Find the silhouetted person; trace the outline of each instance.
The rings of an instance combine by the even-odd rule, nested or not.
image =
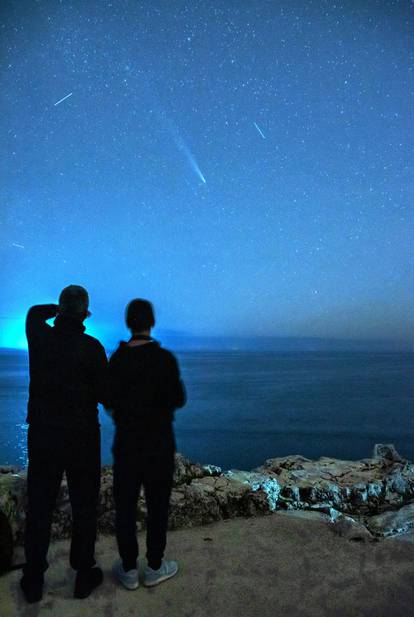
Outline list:
[[[174,410],[185,405],[185,392],[175,357],[151,337],[151,328],[156,325],[152,305],[146,300],[137,299],[130,302],[126,311],[126,323],[132,334],[128,343],[122,342],[109,361],[111,392],[110,398],[116,430],[113,448],[114,466],[114,495],[116,511],[116,535],[121,559],[114,564],[113,571],[122,584],[129,589],[136,589],[138,585],[136,523],[137,505],[141,484],[144,488],[147,510],[146,556],[148,563],[145,572],[145,586],[153,586],[177,573],[177,562],[163,559],[166,542],[169,502],[172,485],[176,444],[173,429]]]
[[[102,571],[95,566],[94,554],[100,481],[100,435],[97,402],[103,402],[107,376],[107,360],[104,348],[96,339],[84,333],[83,320],[90,315],[88,310],[89,300],[87,290],[73,284],[61,292],[58,304],[32,306],[26,318],[26,332],[29,346],[30,378],[28,413],[28,507],[25,536],[26,563],[21,586],[29,603],[39,601],[42,596],[44,573],[48,566],[47,555],[50,538],[52,515],[64,471],[67,479],[73,522],[70,556],[70,565],[77,571],[74,594],[78,598],[86,598],[102,580]],[[56,316],[53,328],[45,321]]]

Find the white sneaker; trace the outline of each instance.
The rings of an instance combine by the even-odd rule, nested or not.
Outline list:
[[[132,569],[127,572],[124,571],[121,558],[113,564],[112,570],[114,575],[125,588],[129,590],[133,590],[137,589],[139,585],[138,574],[138,569]]]
[[[145,573],[144,584],[147,587],[155,586],[161,582],[168,579],[172,577],[177,573],[178,569],[178,565],[176,561],[170,561],[162,560],[161,566],[158,570],[154,570],[147,565],[145,569]]]

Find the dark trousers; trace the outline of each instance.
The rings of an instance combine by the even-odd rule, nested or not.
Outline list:
[[[174,467],[175,440],[172,430],[154,437],[150,435],[144,436],[135,432],[118,429],[116,433],[113,447],[114,463],[114,496],[116,511],[116,534],[119,552],[125,571],[136,568],[138,553],[138,544],[136,534],[137,502],[142,484],[144,488],[147,510],[146,555],[149,567],[159,569],[165,551],[169,504],[172,486]]]
[[[29,578],[41,578],[48,566],[47,555],[50,539],[52,516],[64,471],[66,475],[72,512],[72,534],[70,554],[70,565],[76,570],[86,570],[95,565],[94,553],[96,537],[97,519],[97,511],[100,483],[100,431],[98,426],[87,430],[70,430],[46,426],[30,425],[28,433],[28,452],[29,460],[27,481],[28,503],[25,536],[26,565],[23,570]]]

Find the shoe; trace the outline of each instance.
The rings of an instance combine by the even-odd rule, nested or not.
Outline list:
[[[88,570],[80,570],[77,572],[74,591],[74,598],[80,599],[84,599],[88,597],[94,589],[102,583],[103,579],[103,575],[102,570],[98,567],[94,567]]]
[[[178,569],[178,564],[174,561],[170,561],[162,560],[161,566],[157,571],[147,566],[145,572],[144,585],[147,587],[155,586],[161,582],[168,579],[172,577],[177,573]]]
[[[138,569],[132,569],[126,572],[123,567],[122,561],[123,560],[119,559],[113,564],[112,571],[114,575],[125,588],[129,590],[133,590],[137,589],[139,585],[138,574]]]
[[[29,603],[33,603],[38,602],[42,599],[43,593],[43,577],[39,579],[30,579],[24,574],[20,581],[20,586],[24,593],[26,601]]]

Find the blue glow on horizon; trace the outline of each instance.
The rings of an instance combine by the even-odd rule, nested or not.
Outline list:
[[[20,318],[4,319],[0,320],[1,327],[0,336],[0,348],[23,350],[27,350],[28,346],[25,331],[25,317]],[[85,320],[86,333],[98,339],[107,350],[112,350],[116,345],[125,335],[125,331],[121,328],[117,330],[113,327],[107,324],[98,323],[98,324]],[[53,323],[53,319],[48,321],[51,326]]]
[[[21,349],[28,349],[25,331],[25,318],[17,318],[15,319],[1,320],[0,341],[0,348]]]

